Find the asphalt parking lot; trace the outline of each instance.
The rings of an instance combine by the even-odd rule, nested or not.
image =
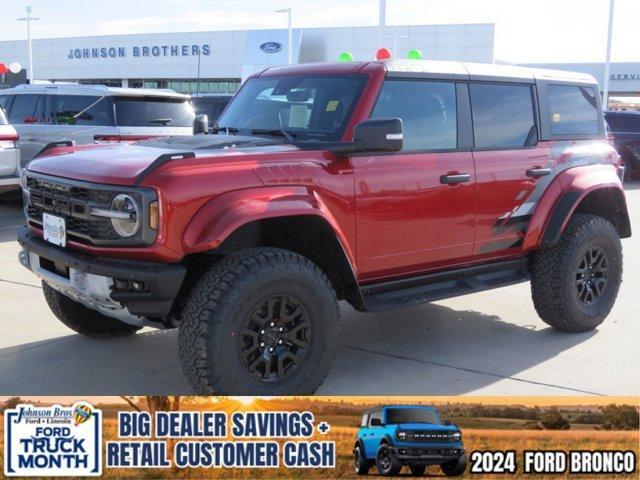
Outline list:
[[[348,305],[342,305],[343,326],[334,367],[318,393],[330,395],[463,395],[573,395],[578,394],[633,395],[640,391],[640,348],[640,318],[638,302],[640,283],[640,181],[627,184],[627,197],[635,237],[624,240],[624,279],[614,311],[598,330],[582,334],[564,334],[547,327],[537,316],[532,305],[528,283],[383,314],[364,314],[356,312]],[[1,201],[0,209],[0,391],[7,395],[57,395],[188,394],[192,392],[182,373],[177,358],[176,331],[143,330],[133,337],[104,341],[83,338],[59,323],[47,307],[38,280],[18,264],[15,231],[22,222],[21,205],[15,201]]]

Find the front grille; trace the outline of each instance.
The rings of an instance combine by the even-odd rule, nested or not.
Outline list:
[[[89,207],[105,208],[109,209],[112,197],[119,192],[95,188],[94,189],[58,180],[45,179],[28,176],[26,180],[29,202],[26,209],[29,222],[32,226],[41,227],[43,213],[49,213],[65,218],[68,238],[82,243],[97,244],[116,241],[120,238],[114,230],[109,219],[89,216]]]
[[[410,442],[431,443],[452,443],[458,441],[453,437],[454,432],[446,431],[406,431],[406,441]]]

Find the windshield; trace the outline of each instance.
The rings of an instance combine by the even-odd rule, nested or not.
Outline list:
[[[340,140],[366,81],[366,75],[304,75],[256,78],[250,79],[240,90],[217,122],[218,128],[246,134],[278,134],[292,138],[297,142],[312,141],[323,142]]]
[[[114,97],[116,112],[117,126],[192,127],[195,116],[193,106],[185,99],[179,98],[153,97]]]
[[[436,415],[434,411],[427,409],[396,408],[386,409],[386,423],[389,424],[416,423],[422,423],[437,424],[439,423]]]

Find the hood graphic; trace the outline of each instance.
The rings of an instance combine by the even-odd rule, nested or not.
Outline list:
[[[162,138],[129,144],[105,144],[66,149],[59,153],[52,151],[52,155],[34,159],[27,167],[29,171],[55,176],[98,183],[118,185],[133,185],[138,177],[145,172],[162,155],[192,153],[197,157],[226,157],[237,153],[250,154],[289,150],[297,148],[278,140],[274,140],[262,137],[226,135],[201,135],[197,136],[183,136]]]

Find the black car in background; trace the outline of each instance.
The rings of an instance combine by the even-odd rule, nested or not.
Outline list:
[[[191,96],[191,101],[195,109],[197,115],[202,114],[207,114],[210,128],[214,125],[226,106],[233,97],[233,94],[200,94]]]
[[[604,115],[610,131],[614,139],[614,145],[621,157],[626,169],[625,174],[625,179],[637,178],[640,173],[640,112],[622,111],[606,111]]]

